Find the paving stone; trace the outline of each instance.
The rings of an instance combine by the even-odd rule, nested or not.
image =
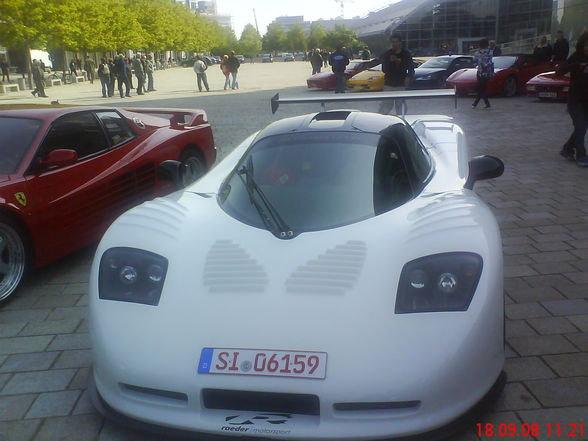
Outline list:
[[[154,435],[139,431],[120,426],[121,425],[114,424],[109,421],[105,421],[98,438],[98,441],[163,441],[161,436]],[[174,441],[176,440],[166,436],[165,441]]]
[[[30,323],[21,331],[19,335],[24,336],[52,334],[62,334],[74,332],[81,320],[79,319],[65,319],[63,320],[52,320],[41,322],[36,322]]]
[[[573,249],[569,251],[571,253],[577,257],[581,259],[588,259],[588,249]]]
[[[566,297],[570,299],[581,298],[588,298],[588,284],[575,284],[573,285],[565,285],[555,288],[559,291]]]
[[[76,306],[81,306],[85,307],[87,306],[89,302],[88,295],[82,295],[79,300],[76,304]]]
[[[577,284],[584,284],[588,283],[588,272],[567,272],[563,273],[566,277],[572,281]]]
[[[76,305],[80,297],[79,295],[45,295],[38,299],[34,306],[34,307],[43,308],[68,307]]]
[[[520,245],[511,245],[503,246],[503,252],[505,255],[526,254],[533,253],[537,253],[538,249],[531,245],[527,244],[522,244]]]
[[[553,242],[538,242],[533,244],[533,247],[541,251],[560,251],[569,250],[574,248],[573,246],[565,242],[561,241],[555,241]]]
[[[38,298],[38,295],[32,295],[34,294],[27,295],[23,295],[23,293],[19,292],[14,299],[13,299],[4,306],[2,308],[3,311],[24,310],[28,309],[33,307]]]
[[[522,383],[508,383],[495,403],[495,409],[498,411],[513,410],[530,409],[541,408],[540,404],[535,400]]]
[[[578,328],[583,332],[588,332],[588,314],[586,315],[571,316],[567,318]]]
[[[519,353],[518,355],[507,343],[505,346],[505,357],[508,358],[519,357]]]
[[[584,314],[588,314],[588,301],[581,299],[575,299],[571,300],[567,299],[568,300],[544,301],[540,303],[552,314],[558,316],[580,315]]]
[[[574,333],[572,334],[566,334],[566,338],[582,351],[587,352],[588,352],[588,333]]]
[[[514,290],[531,288],[531,286],[521,278],[509,278],[504,280],[504,289],[509,293]]]
[[[533,243],[533,240],[528,236],[525,235],[521,236],[517,236],[503,237],[502,240],[503,245],[513,245],[528,244]]]
[[[46,419],[33,441],[80,441],[82,440],[86,441],[96,440],[103,422],[101,417],[97,415],[79,415],[77,416],[72,416],[58,417]],[[138,439],[132,441],[139,441]]]
[[[66,286],[64,292],[64,294],[87,294],[88,290],[88,284],[87,282],[85,283],[71,283]],[[89,279],[89,274],[88,277]]]
[[[507,255],[503,256],[503,261],[505,268],[506,266],[515,265],[525,265],[532,264],[535,262],[526,255],[522,254],[517,254],[515,255]]]
[[[82,394],[77,403],[72,413],[73,415],[90,414],[96,414],[97,412],[90,400],[88,391],[86,389]]]
[[[74,378],[69,385],[68,389],[86,389],[90,372],[90,368],[79,368]]]
[[[76,333],[85,333],[89,332],[89,327],[86,319],[83,319],[80,324],[76,330]]]
[[[575,354],[565,354],[544,356],[543,358],[546,363],[561,377],[588,376],[588,353],[579,353]],[[586,404],[588,404],[588,389],[586,389],[587,395]]]
[[[571,235],[573,237],[575,237],[574,234],[569,232],[569,229],[564,226],[560,225],[551,225],[549,226],[541,226],[536,228],[536,230],[543,234],[563,233],[567,233]]]
[[[588,423],[588,407],[566,407],[562,408],[541,409],[533,410],[527,410],[519,411],[518,413],[523,422],[529,424],[540,424],[540,432],[538,441],[558,441],[571,440],[584,441],[588,438],[566,437],[559,437],[555,436],[557,432],[557,428],[556,424],[560,423],[562,428],[571,429],[565,426],[571,423]],[[571,432],[567,430],[561,434],[568,434]],[[551,434],[548,432],[551,427]],[[587,434],[585,428],[585,436]],[[546,426],[551,423],[551,426]]]
[[[508,339],[508,343],[522,356],[540,355],[564,353],[574,352],[578,351],[570,342],[560,335],[540,335],[542,336],[516,337]]]
[[[36,309],[34,310],[29,310],[3,311],[5,310],[0,311],[0,323],[28,322],[29,321],[42,321],[46,319],[50,312],[50,310],[46,309]]]
[[[505,330],[507,338],[524,336],[528,336],[537,335],[537,332],[527,324],[527,322],[523,320],[507,320],[505,323]]]
[[[57,360],[53,367],[57,369],[64,368],[72,368],[89,367],[92,361],[91,358],[91,350],[87,349],[81,350],[73,350],[63,351]]]
[[[571,333],[577,331],[574,325],[564,317],[542,317],[540,318],[532,318],[527,320],[530,325],[542,335]]]
[[[564,295],[559,292],[556,288],[549,286],[544,287],[524,288],[509,290],[509,295],[518,303],[524,303],[540,301],[545,300],[563,300],[565,299]]]
[[[568,234],[564,233],[546,233],[544,234],[537,234],[529,236],[534,240],[532,241],[544,243],[546,242],[567,241],[574,241],[573,237]]]
[[[25,414],[36,397],[36,395],[26,395],[4,396],[0,396],[0,421],[7,421],[21,419]],[[0,431],[0,441],[2,435]]]
[[[27,322],[16,322],[12,323],[8,323],[0,324],[0,338],[13,337],[17,335],[25,326]]]
[[[75,318],[82,319],[86,318],[87,312],[87,307],[82,307],[74,306],[76,307],[60,308],[55,308],[51,313],[48,318],[48,320],[54,320],[73,319]]]
[[[521,319],[525,319],[535,317],[539,317],[550,316],[549,312],[542,307],[539,303],[535,302],[531,302],[527,303],[523,303],[508,305],[505,308],[505,313],[508,318],[512,320]]]
[[[513,277],[517,277],[537,275],[539,273],[527,265],[517,265],[515,266],[504,266],[504,277],[508,278]]]
[[[26,416],[26,418],[40,418],[60,416],[66,416],[71,412],[80,394],[80,391],[61,391],[57,392],[49,392],[40,394],[31,407]]]
[[[528,254],[528,257],[538,263],[556,262],[573,261],[579,258],[567,251],[554,251],[552,252],[548,252],[536,253]]]
[[[581,405],[586,405],[587,401],[588,377],[573,377],[569,378],[564,378],[540,380],[532,380],[525,382],[526,385],[533,394],[541,403],[544,407],[559,407]]]
[[[588,272],[588,259],[582,259],[578,260],[570,262],[572,265],[580,271],[583,272]]]
[[[90,338],[88,333],[79,333],[74,334],[67,334],[57,335],[47,350],[53,351],[54,350],[61,350],[82,349],[91,348]]]
[[[0,441],[30,441],[41,423],[41,420],[26,420],[24,421],[20,421],[0,422]]]
[[[0,374],[0,388],[1,390],[8,381],[9,381],[13,374],[9,373],[5,373],[7,374]]]
[[[35,336],[33,337],[13,337],[0,339],[0,354],[7,354],[26,353],[39,351],[43,351],[49,344],[53,338],[53,336]]]
[[[577,269],[569,263],[565,262],[545,262],[547,263],[536,264],[530,265],[533,270],[540,274],[545,275],[553,274],[568,273],[573,272]]]
[[[75,373],[75,369],[65,369],[63,370],[56,370],[21,373],[15,373],[12,377],[0,392],[0,395],[7,395],[46,392],[64,390],[70,382]]]
[[[49,369],[49,368],[57,357],[58,353],[54,352],[38,352],[34,353],[17,354],[9,356],[5,363],[0,368],[0,373],[13,372],[37,371]]]
[[[505,361],[505,370],[507,374],[507,379],[514,382],[523,380],[546,379],[555,377],[554,373],[539,357],[519,357],[515,358],[510,358]]]
[[[569,285],[573,283],[567,278],[561,275],[557,274],[551,274],[553,275],[548,275],[532,276],[524,277],[524,280],[532,287],[542,287],[547,286],[558,287],[564,285]]]

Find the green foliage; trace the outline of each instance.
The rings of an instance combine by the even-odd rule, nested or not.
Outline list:
[[[45,46],[49,35],[49,30],[47,24],[47,19],[51,13],[55,2],[48,0],[0,0],[0,44],[9,48],[16,49],[41,48]]]
[[[275,52],[281,50],[287,49],[287,40],[286,35],[283,29],[280,24],[275,22],[268,25],[266,34],[264,35],[262,44],[263,50],[270,52]]]
[[[312,23],[311,28],[310,35],[308,38],[308,48],[323,48],[327,37],[327,31],[321,23]]]
[[[218,34],[220,37],[218,43],[211,48],[211,53],[215,55],[222,56],[229,53],[232,50],[238,53],[239,51],[239,42],[233,30],[229,28],[220,26],[216,23],[213,23],[213,33]]]
[[[304,29],[300,24],[296,24],[288,31],[287,36],[288,45],[290,50],[294,52],[301,51],[306,51],[307,47],[307,38]]]
[[[254,26],[251,24],[247,24],[244,28],[239,41],[239,50],[243,55],[252,57],[258,54],[262,48],[262,44],[261,37]]]
[[[328,50],[333,50],[339,47],[345,47],[350,48],[358,44],[357,36],[355,32],[347,28],[343,25],[336,25],[334,30],[327,33],[324,44]]]

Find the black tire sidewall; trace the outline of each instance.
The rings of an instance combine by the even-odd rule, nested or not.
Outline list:
[[[197,179],[185,185],[189,185],[199,179],[205,174],[206,170],[206,165],[203,157],[199,150],[195,148],[186,148],[180,156],[179,160],[184,167],[186,161],[191,158],[197,158],[200,164],[202,172]]]

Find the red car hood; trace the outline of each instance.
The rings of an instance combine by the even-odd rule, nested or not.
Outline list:
[[[321,81],[326,80],[334,75],[333,72],[322,72],[313,75],[306,80],[309,81]]]
[[[560,86],[569,87],[570,83],[570,79],[568,75],[563,76],[559,76],[555,75],[555,72],[545,72],[547,73],[542,73],[534,77],[526,83],[529,85],[533,85],[556,86]]]

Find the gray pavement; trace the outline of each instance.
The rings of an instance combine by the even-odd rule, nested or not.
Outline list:
[[[492,110],[471,110],[469,98],[460,99],[456,110],[449,101],[439,100],[409,102],[409,113],[446,114],[452,115],[465,131],[473,154],[495,154],[506,162],[506,173],[498,179],[477,184],[475,189],[494,211],[500,223],[504,243],[507,353],[506,370],[509,382],[493,411],[484,415],[480,423],[516,424],[519,433],[523,423],[540,425],[538,436],[476,436],[476,427],[468,427],[449,441],[471,441],[500,438],[547,441],[588,438],[588,192],[588,171],[559,158],[558,151],[572,128],[563,103],[545,103],[524,97],[491,99]],[[16,299],[0,310],[0,441],[92,441],[172,441],[165,438],[128,430],[105,421],[95,413],[84,391],[91,361],[85,314],[87,282],[93,249],[85,249],[37,272],[30,278]],[[238,93],[216,93],[197,95],[190,91],[180,94],[149,95],[149,100],[132,99],[132,106],[197,107],[207,110],[219,148],[225,155],[250,133],[277,119],[317,110],[315,105],[284,106],[273,116],[269,109],[269,99],[278,89],[279,83],[262,88],[244,86]],[[287,78],[279,91],[283,94],[311,93]],[[585,436],[569,437],[572,423],[585,425]],[[378,108],[376,103],[344,106],[374,111]],[[112,100],[112,105],[130,105],[128,101]],[[292,70],[303,79],[305,67]],[[563,432],[558,436],[555,430],[557,423]],[[264,69],[284,69],[270,65]]]

